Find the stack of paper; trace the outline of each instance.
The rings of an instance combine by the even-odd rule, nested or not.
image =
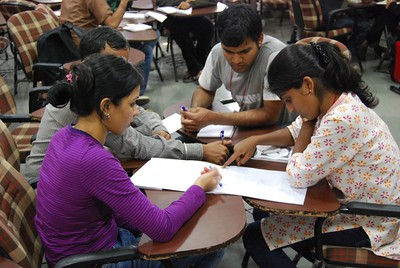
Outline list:
[[[145,20],[147,17],[147,15],[143,13],[133,13],[125,12],[123,16],[124,19],[140,19]]]
[[[151,26],[146,24],[139,23],[137,24],[128,24],[122,28],[125,30],[133,32],[144,31],[149,29],[153,29],[152,28]]]
[[[158,11],[168,14],[179,14],[190,15],[192,12],[192,8],[190,8],[186,10],[179,9],[175,7],[170,6],[167,6],[163,7],[158,7],[157,10]]]
[[[232,138],[233,134],[234,134],[235,128],[234,126],[222,125],[209,125],[199,130],[197,137],[201,137],[205,138],[210,137],[210,138],[217,137],[217,138],[221,136],[220,135],[221,131],[224,131],[224,137],[227,138]]]

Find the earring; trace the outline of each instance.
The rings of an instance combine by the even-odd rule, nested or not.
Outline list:
[[[105,115],[106,119],[110,119],[110,114],[108,113],[106,114]]]

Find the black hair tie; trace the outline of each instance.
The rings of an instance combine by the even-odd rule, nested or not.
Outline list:
[[[326,51],[322,49],[320,45],[319,45],[314,42],[310,42],[310,44],[316,52],[319,58],[320,58],[320,62],[324,64],[326,67],[330,62],[330,60],[328,56],[327,55]]]

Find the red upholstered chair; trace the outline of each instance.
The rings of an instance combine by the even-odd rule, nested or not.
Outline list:
[[[17,147],[13,138],[7,126],[0,120],[0,157],[1,157],[7,160],[16,170],[20,170],[20,156]]]
[[[289,1],[291,0],[260,0],[260,12],[261,14],[264,10],[264,8],[267,10],[274,10],[279,11],[281,12],[280,23],[281,25],[282,23],[285,11],[289,9]]]
[[[56,64],[42,63],[38,64],[38,59],[37,42],[40,36],[46,31],[56,28],[59,24],[49,15],[39,11],[31,10],[12,15],[7,22],[10,37],[12,41],[12,50],[15,56],[16,66],[20,66],[24,72],[27,79],[33,82],[33,87],[37,86],[38,81],[40,81],[40,74],[39,70],[45,68],[62,68],[62,64]],[[14,90],[16,93],[18,82],[15,69],[14,84]]]
[[[15,123],[21,123],[10,131],[19,153],[18,160],[24,163],[26,158],[30,153],[32,146],[31,141],[38,131],[39,127],[39,122],[35,121],[30,114],[17,114],[16,104],[12,93],[9,89],[8,86],[2,77],[0,75],[0,119],[4,122],[8,124]]]

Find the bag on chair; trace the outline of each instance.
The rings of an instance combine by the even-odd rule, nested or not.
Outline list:
[[[84,30],[72,24],[73,23],[66,22],[60,26],[46,32],[41,35],[38,40],[37,44],[39,63],[57,63],[62,64],[80,59],[80,53],[78,48],[73,41],[71,34],[71,30],[73,30],[79,38],[83,34]],[[41,71],[41,74],[43,74],[43,80],[45,85],[52,85],[56,81],[65,76],[65,71],[61,69],[56,70],[54,69],[46,69]]]
[[[400,41],[395,41],[391,47],[391,53],[390,72],[391,78],[394,82],[399,83],[400,83]]]

